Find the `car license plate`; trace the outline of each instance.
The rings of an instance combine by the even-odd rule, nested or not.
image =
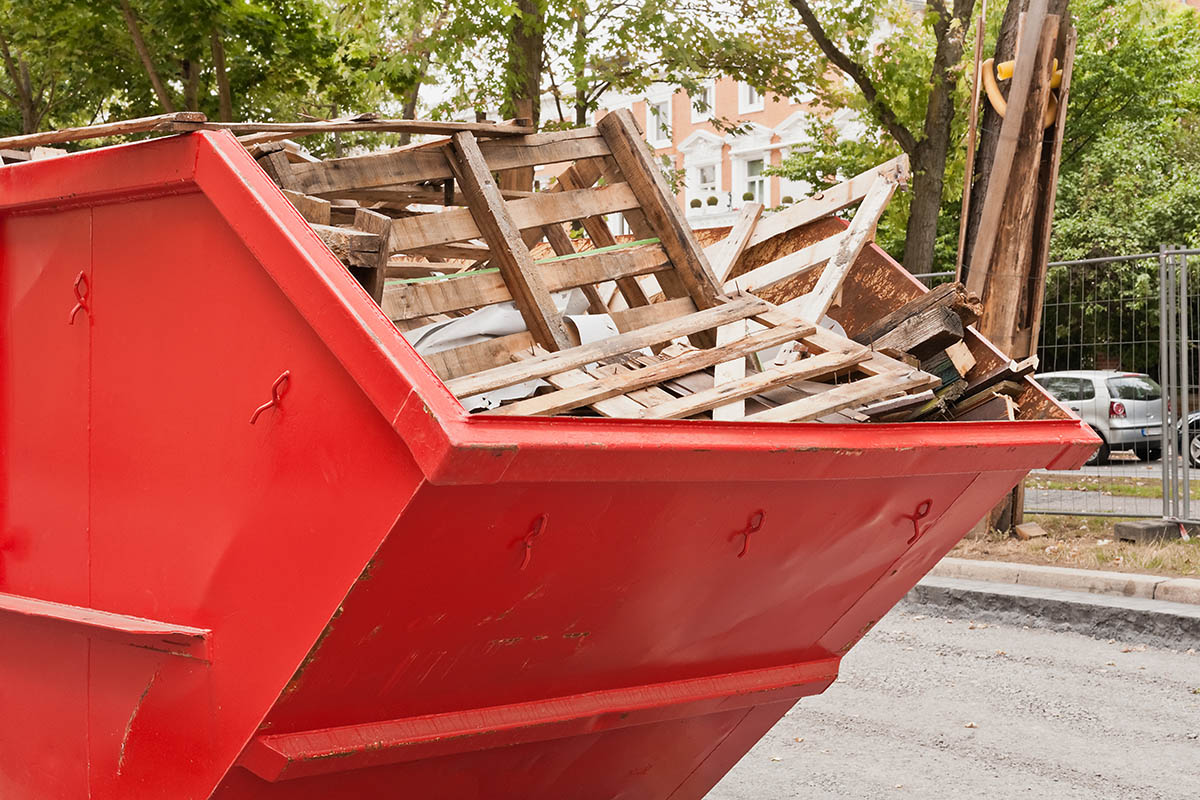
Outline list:
[[[1144,437],[1156,436],[1156,437],[1161,435],[1161,428],[1141,428],[1141,435]]]

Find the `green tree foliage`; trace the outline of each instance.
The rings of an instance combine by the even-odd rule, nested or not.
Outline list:
[[[1102,0],[1077,0],[1072,4],[1080,38],[1070,101],[1052,243],[1054,260],[1156,251],[1160,243],[1200,245],[1200,88],[1194,79],[1200,67],[1200,14],[1179,4]]]

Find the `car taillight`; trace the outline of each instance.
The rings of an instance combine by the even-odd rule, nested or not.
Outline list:
[[[1109,418],[1126,418],[1126,408],[1122,402],[1114,401],[1110,401],[1109,410]]]

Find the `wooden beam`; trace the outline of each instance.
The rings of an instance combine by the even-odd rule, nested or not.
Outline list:
[[[937,382],[936,378],[913,368],[907,372],[889,372],[842,384],[832,388],[828,391],[788,403],[747,417],[748,421],[763,422],[794,422],[809,421],[842,409],[861,406],[872,401],[917,390],[924,390]]]
[[[447,387],[458,397],[468,396],[542,377],[596,361],[676,339],[701,330],[710,330],[730,322],[767,311],[770,305],[753,297],[742,297],[687,316],[642,328],[519,364],[508,365],[450,382]]]
[[[331,210],[329,201],[289,190],[284,189],[283,193],[305,220],[313,224],[329,225],[331,218]]]
[[[906,184],[909,176],[909,164],[907,156],[901,155],[830,188],[825,189],[802,201],[761,221],[748,242],[747,247],[753,247],[777,236],[851,206],[863,199],[880,176],[893,176],[898,185]]]
[[[845,371],[870,358],[870,352],[865,348],[847,341],[842,348],[811,356],[780,367],[775,367],[723,385],[718,384],[711,389],[655,406],[642,416],[655,419],[675,419],[688,417],[706,410],[721,406],[731,400],[742,400],[756,394],[803,380],[817,379]]]
[[[532,397],[492,410],[489,414],[530,416],[560,413],[611,397],[658,384],[663,381],[696,372],[733,357],[742,357],[758,351],[807,334],[813,327],[807,323],[797,320],[793,325],[764,330],[731,343],[720,350],[708,349],[693,349],[682,355],[661,361],[654,365],[607,376],[570,389]]]
[[[604,136],[617,165],[639,201],[640,210],[660,240],[675,266],[675,271],[698,307],[707,308],[718,303],[718,283],[683,214],[666,184],[660,167],[654,163],[629,111],[624,109],[605,115],[596,126]]]
[[[814,288],[804,296],[789,301],[782,306],[807,319],[818,321],[824,316],[854,263],[868,243],[873,239],[877,223],[898,185],[895,175],[880,174],[867,194],[847,229],[840,238],[837,251],[824,268]]]
[[[723,284],[730,279],[730,275],[738,260],[747,247],[763,210],[763,204],[751,202],[743,206],[741,213],[726,238],[706,249],[705,253],[709,256],[711,264],[719,284]]]
[[[756,292],[773,285],[800,275],[828,261],[839,251],[845,232],[841,232],[726,281],[723,286],[723,291],[730,293],[739,291]]]
[[[277,133],[287,137],[329,133],[357,132],[426,134],[443,135],[469,131],[478,137],[508,137],[529,135],[537,132],[533,127],[500,123],[478,122],[461,122],[397,119],[350,119],[312,122],[223,122],[200,120],[170,120],[159,129],[177,132],[186,132],[202,130],[226,130],[238,135],[266,133]]]
[[[526,330],[517,333],[485,340],[433,353],[426,353],[421,356],[438,376],[445,382],[512,363],[514,355],[537,345]]]
[[[383,309],[390,319],[409,319],[485,306],[510,300],[511,296],[503,276],[496,270],[418,280],[411,283],[389,285],[384,294]],[[641,247],[598,252],[585,251],[577,258],[548,262],[534,262],[533,269],[550,292],[592,285],[617,278],[648,274],[671,266],[660,246],[650,245]]]
[[[1028,54],[1026,58],[1017,58],[1008,98],[1008,107],[1002,124],[987,191],[967,267],[967,286],[973,292],[983,297],[988,278],[988,272],[998,233],[1010,175],[1038,59],[1036,54],[1047,12],[1048,0],[1031,0],[1026,16],[1026,21],[1017,46],[1017,51]]]
[[[438,148],[416,148],[329,160],[313,164],[294,165],[298,191],[321,196],[334,196],[343,191],[355,191],[399,184],[412,184],[451,178],[452,173],[442,150]],[[607,144],[593,127],[568,131],[562,131],[501,140],[490,140],[478,144],[491,171],[500,171],[517,167],[564,162],[606,155],[609,151]]]
[[[593,189],[555,193],[539,193],[507,203],[508,212],[518,230],[539,228],[584,217],[636,208],[638,200],[628,184],[621,183]],[[471,209],[456,208],[393,220],[392,240],[394,249],[402,252],[431,245],[446,244],[477,238],[481,235],[481,229]],[[497,189],[497,198],[503,199]]]
[[[355,210],[354,227],[375,235],[379,241],[379,249],[369,266],[359,267],[363,274],[355,274],[367,292],[378,305],[382,303],[385,284],[385,272],[388,263],[390,251],[389,244],[392,221],[390,217],[368,209],[360,208]]]
[[[547,288],[534,268],[533,260],[521,237],[519,227],[509,210],[473,135],[464,131],[451,137],[450,151],[453,155],[457,178],[481,233],[492,249],[492,260],[500,270],[511,295],[535,341],[551,351],[571,348],[571,340],[564,327],[562,319]],[[446,216],[454,212],[445,212],[434,216]],[[393,242],[397,234],[393,226]]]
[[[0,148],[31,148],[35,146],[50,145],[96,138],[125,135],[146,132],[170,130],[170,126],[177,122],[202,123],[208,118],[201,112],[175,112],[166,114],[94,125],[6,137],[0,137]]]
[[[861,332],[854,336],[854,340],[867,345],[885,335],[911,317],[917,316],[933,308],[944,307],[952,310],[959,316],[964,326],[974,324],[982,311],[982,305],[977,296],[968,293],[960,283],[946,283],[922,293],[899,308],[878,319]]]

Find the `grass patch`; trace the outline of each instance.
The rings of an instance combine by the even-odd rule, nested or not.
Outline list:
[[[1151,544],[1136,544],[1117,540],[1112,529],[1119,519],[1082,518],[1053,515],[1026,515],[1026,521],[1037,522],[1048,533],[1046,537],[1023,541],[995,531],[971,534],[959,543],[949,555],[957,557],[1161,575],[1173,577],[1200,577],[1200,536],[1189,541],[1175,540]]]
[[[1068,478],[1049,475],[1030,475],[1025,482],[1026,488],[1088,492],[1109,496],[1121,496],[1155,498],[1162,498],[1162,485],[1161,480],[1123,476],[1100,476],[1084,475]],[[1191,499],[1200,500],[1200,485],[1191,485],[1190,489]]]

